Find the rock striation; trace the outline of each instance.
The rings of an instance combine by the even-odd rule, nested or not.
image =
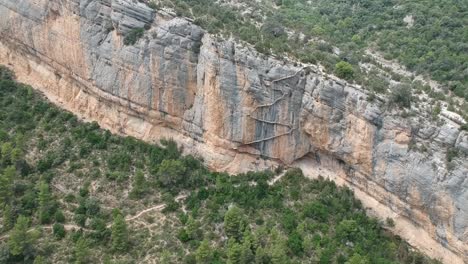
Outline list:
[[[391,217],[396,221],[395,232],[426,253],[447,263],[468,263],[468,132],[460,130],[460,125],[443,116],[438,124],[421,113],[405,118],[385,105],[385,97],[369,102],[366,91],[324,73],[312,65],[301,65],[261,55],[250,48],[216,38],[188,20],[175,17],[161,11],[157,12],[138,1],[125,0],[0,0],[0,63],[14,68],[19,80],[38,88],[52,100],[86,119],[98,121],[102,126],[115,132],[134,136],[149,141],[156,141],[162,138],[173,138],[188,151],[199,155],[215,170],[234,172],[263,169],[281,165],[301,167],[309,177],[323,176],[350,187],[369,209],[381,218]],[[125,36],[138,28],[145,28],[144,36],[133,45],[123,45]],[[458,153],[451,162],[447,161],[447,151]]]

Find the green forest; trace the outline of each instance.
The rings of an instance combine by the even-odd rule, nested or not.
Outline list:
[[[100,128],[96,123],[84,123],[72,114],[56,107],[30,87],[16,82],[13,73],[1,66],[0,71],[0,263],[141,263],[153,259],[160,263],[287,263],[438,263],[413,250],[401,239],[386,230],[394,225],[392,218],[383,223],[367,216],[360,202],[355,199],[351,190],[341,187],[326,179],[307,180],[300,170],[261,172],[233,175],[209,171],[198,158],[183,154],[172,140],[163,140],[157,146],[129,137],[118,136]],[[270,181],[281,173],[285,175],[274,184]]]
[[[215,3],[211,0],[161,0],[148,2],[153,8],[172,7],[178,15],[191,18],[211,33],[232,36],[254,45],[257,50],[266,54],[274,54],[280,57],[290,56],[307,63],[320,63],[330,72],[334,72],[335,65],[340,62],[346,62],[353,66],[355,73],[351,76],[339,76],[360,84],[373,91],[382,92],[379,86],[386,85],[384,80],[363,73],[359,63],[372,63],[382,66],[367,55],[366,51],[378,51],[385,59],[397,61],[415,74],[426,76],[441,83],[446,93],[450,91],[457,96],[468,101],[468,2],[456,0],[418,0],[414,1],[396,0],[354,0],[350,1],[332,0],[273,0],[253,1],[247,0],[235,1],[241,4],[228,4],[233,1],[222,1]],[[402,77],[392,73],[392,78],[399,81]]]

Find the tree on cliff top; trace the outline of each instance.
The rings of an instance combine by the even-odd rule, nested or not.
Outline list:
[[[339,77],[347,80],[351,80],[354,76],[354,70],[352,66],[352,65],[347,62],[343,61],[339,61],[335,66],[335,74]]]

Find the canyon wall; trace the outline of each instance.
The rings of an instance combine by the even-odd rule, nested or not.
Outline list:
[[[216,38],[189,21],[163,12],[156,12],[137,0],[0,0],[0,61],[14,70],[19,80],[41,90],[53,101],[86,119],[96,121],[113,132],[130,135],[153,142],[163,138],[173,138],[187,151],[200,155],[213,170],[233,172],[270,168],[280,165],[300,167],[310,177],[325,176],[351,188],[367,207],[380,218],[392,217],[396,223],[395,232],[426,253],[447,263],[462,263],[468,259],[468,132],[460,130],[459,124],[444,118],[437,123],[423,113],[402,117],[398,111],[388,108],[383,97],[369,102],[366,91],[323,73],[317,67],[286,62],[259,54],[250,48]],[[144,36],[133,45],[123,45],[124,37],[137,28],[145,28]],[[459,154],[449,165],[446,156],[448,150],[456,150]]]

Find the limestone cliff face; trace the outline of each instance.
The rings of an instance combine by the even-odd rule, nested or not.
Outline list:
[[[96,120],[103,126],[115,132],[132,135],[150,141],[172,137],[189,151],[201,155],[213,169],[234,172],[266,168],[280,164],[299,166],[311,177],[321,175],[351,187],[369,208],[380,217],[391,217],[396,220],[395,232],[423,251],[448,263],[461,263],[468,260],[468,133],[459,130],[459,125],[446,118],[442,125],[433,123],[422,115],[405,119],[386,108],[382,99],[369,102],[365,91],[322,73],[313,66],[303,67],[266,57],[228,41],[217,40],[189,21],[154,11],[138,1],[125,0],[0,0],[0,63],[10,65],[16,72],[19,79],[43,91],[49,98],[87,119]],[[122,45],[124,36],[134,28],[147,28],[144,37],[131,46]],[[460,155],[453,162],[454,168],[447,168],[446,153],[449,148],[458,149]],[[414,147],[423,145],[427,150],[423,152]]]

